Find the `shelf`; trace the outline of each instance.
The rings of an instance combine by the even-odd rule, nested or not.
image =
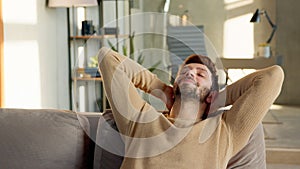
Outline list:
[[[78,78],[73,78],[74,82],[75,80],[80,81],[102,81],[102,77],[76,77]]]
[[[120,35],[116,36],[115,34],[110,34],[112,35],[93,35],[77,36],[70,36],[70,40],[77,39],[87,40],[88,39],[104,39],[115,38],[119,37],[117,38],[126,38],[130,36],[128,35]]]
[[[85,69],[83,68],[77,68],[76,71],[76,76],[77,77],[73,78],[73,81],[77,80],[78,81],[102,81],[102,77],[91,77],[91,75],[86,73],[85,74]]]

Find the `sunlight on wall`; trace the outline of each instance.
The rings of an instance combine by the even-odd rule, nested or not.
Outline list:
[[[4,63],[5,67],[5,75],[4,79],[5,89],[5,107],[24,108],[41,108],[41,86],[39,62],[39,47],[37,41],[17,41],[13,42],[11,41],[9,42],[5,42],[4,45],[5,46],[4,55],[10,57],[5,57]]]
[[[39,50],[38,41],[33,39],[25,40],[23,39],[28,37],[34,37],[34,33],[24,30],[29,27],[32,28],[38,23],[37,6],[37,0],[3,0],[3,19],[5,31],[4,48],[4,90],[5,107],[22,108],[41,108],[41,88]],[[20,34],[19,36],[15,36],[15,34]]]
[[[224,0],[225,5],[225,9],[228,10],[229,10],[245,6],[253,3],[253,0]]]
[[[86,66],[84,65],[85,63],[84,48],[83,46],[80,46],[77,48],[78,58],[74,58],[76,59],[76,64],[79,64],[74,66],[78,67],[77,66],[80,68],[84,68]]]
[[[224,52],[223,56],[226,58],[253,58],[254,54],[254,30],[253,26],[254,25],[249,22],[252,16],[252,14],[250,13],[227,20],[224,25]]]
[[[18,24],[22,23],[23,24],[30,24],[32,25],[37,24],[37,4],[36,0],[13,0],[15,1],[7,0],[3,0],[3,19],[4,23],[9,23]]]
[[[230,77],[228,84],[230,84],[236,81],[249,74],[255,72],[255,69],[229,69],[228,71],[229,79]]]
[[[76,30],[78,31],[82,29],[82,21],[86,20],[85,19],[85,9],[82,7],[78,7],[77,10],[77,22],[76,20],[77,24],[77,28]],[[80,35],[81,33],[82,32],[77,32],[76,35]]]
[[[224,0],[224,3],[227,4],[234,3],[242,1],[245,1],[243,0]]]
[[[86,106],[85,99],[86,101],[85,95],[86,97],[85,92],[86,92],[85,90],[85,86],[80,86],[78,92],[79,92],[78,97],[79,95],[79,102],[78,100],[79,104],[78,102],[79,106],[79,110],[77,111],[81,112],[85,112],[86,110]]]

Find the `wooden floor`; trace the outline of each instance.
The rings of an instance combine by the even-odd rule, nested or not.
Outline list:
[[[277,105],[273,105],[263,121],[264,130],[265,132],[265,137],[267,153],[267,157],[268,169],[275,169],[279,168],[290,169],[300,169],[300,112],[300,108],[298,107],[283,106]]]

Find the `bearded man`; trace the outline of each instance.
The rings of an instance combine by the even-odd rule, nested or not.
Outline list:
[[[280,92],[284,77],[283,70],[278,66],[274,66],[257,71],[228,86],[223,91],[219,92],[217,72],[213,63],[208,57],[197,55],[191,55],[185,60],[178,73],[173,86],[166,85],[153,74],[133,61],[107,48],[101,48],[98,55],[99,68],[103,79],[104,87],[115,121],[125,145],[125,153],[121,168],[139,169],[143,168],[152,169],[182,169],[186,168],[209,169],[226,169],[230,159],[236,155],[248,142],[251,135],[257,127]],[[153,107],[141,98],[136,87],[161,99],[170,111],[167,116],[160,113]],[[223,113],[216,113],[220,107],[232,105],[230,109]]]

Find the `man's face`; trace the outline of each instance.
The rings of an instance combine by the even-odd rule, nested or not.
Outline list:
[[[211,77],[212,75],[208,68],[205,65],[197,63],[192,63],[185,65],[181,70],[179,74],[176,78],[174,84],[175,95],[176,94],[185,95],[183,96],[188,97],[199,98],[201,102],[204,102],[210,91],[212,84],[212,79]]]

